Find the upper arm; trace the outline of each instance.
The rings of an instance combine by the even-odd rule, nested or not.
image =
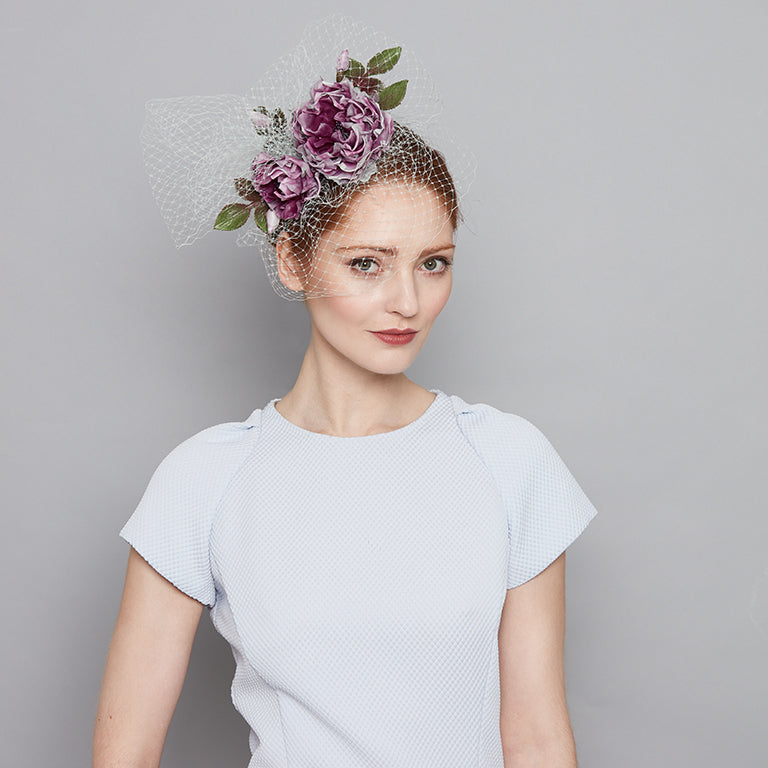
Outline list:
[[[563,553],[538,575],[521,585],[507,590],[499,628],[499,653],[501,700],[501,733],[505,756],[538,751],[557,756],[551,765],[575,765],[572,733],[566,704],[564,680],[565,592],[565,553]]]
[[[97,714],[94,738],[94,766],[158,765],[168,727],[181,691],[197,626],[204,606],[179,590],[156,571],[132,548],[129,555],[124,589],[119,612],[109,651]]]

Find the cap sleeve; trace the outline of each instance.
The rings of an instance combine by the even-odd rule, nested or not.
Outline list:
[[[508,521],[509,550],[507,588],[518,586],[528,581],[547,567],[582,533],[597,511],[550,442],[538,428],[524,418],[483,405],[467,406],[459,411],[459,424],[495,479],[502,498]]]
[[[234,474],[249,452],[252,426],[244,423],[221,424],[207,429],[183,442],[167,455],[155,471],[138,506],[120,532],[120,536],[130,544],[154,569],[187,595],[208,606],[214,606],[216,591],[211,569],[209,545],[211,528],[220,499]]]

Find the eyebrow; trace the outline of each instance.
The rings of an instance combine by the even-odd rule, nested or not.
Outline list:
[[[354,245],[352,246],[342,246],[335,249],[333,253],[364,250],[362,251],[373,251],[387,255],[396,256],[397,249],[388,247],[367,245]],[[428,256],[442,251],[451,250],[455,250],[456,245],[450,242],[445,244],[426,249],[419,254],[421,256]]]

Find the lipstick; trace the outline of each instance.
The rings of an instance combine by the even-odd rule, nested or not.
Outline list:
[[[418,331],[410,328],[402,329],[393,328],[380,331],[371,331],[371,333],[388,345],[405,345],[412,341]]]

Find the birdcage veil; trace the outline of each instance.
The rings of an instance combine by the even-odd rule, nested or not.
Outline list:
[[[474,157],[454,140],[444,122],[442,106],[429,73],[413,52],[391,37],[347,16],[334,15],[308,25],[297,47],[275,62],[246,95],[194,96],[149,100],[141,140],[152,191],[177,247],[188,245],[207,234],[235,239],[238,245],[255,247],[260,252],[273,287],[283,297],[293,299],[353,293],[370,289],[406,267],[434,274],[447,267],[433,253],[460,221],[459,206],[474,176]]]

